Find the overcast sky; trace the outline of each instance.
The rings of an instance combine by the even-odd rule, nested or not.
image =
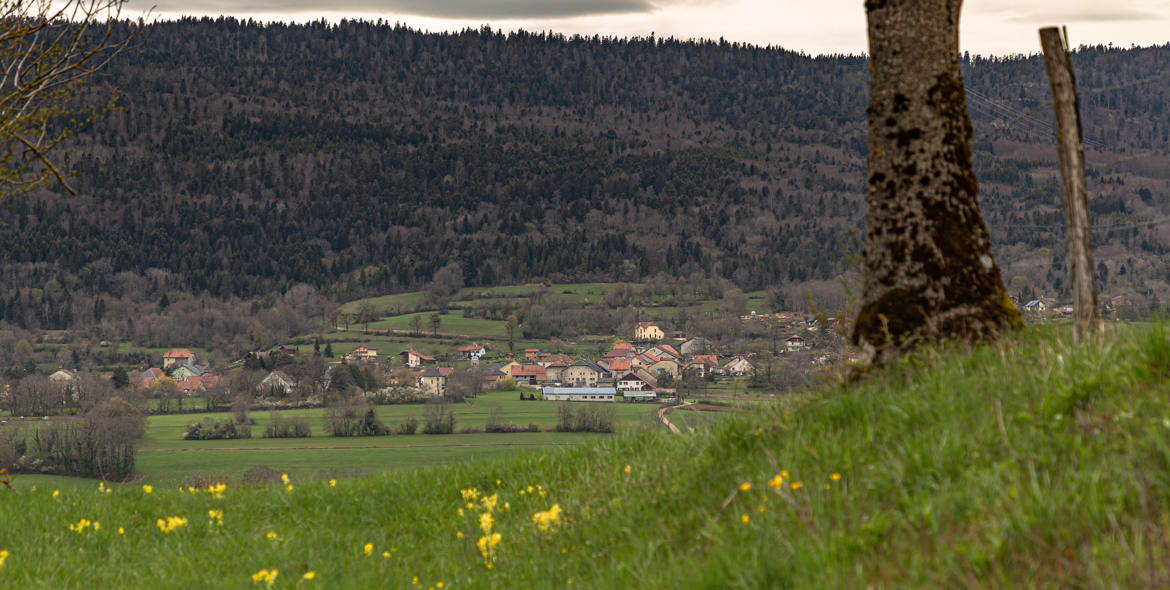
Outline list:
[[[521,28],[536,31],[550,30],[567,34],[627,36],[673,36],[677,38],[720,38],[762,45],[775,45],[812,54],[837,53],[864,53],[866,45],[863,0],[336,0],[128,0],[129,14],[156,5],[155,13],[166,19],[187,15],[227,15],[267,22],[275,20],[302,22],[323,17],[335,21],[344,18],[383,19],[426,31],[453,30],[486,25],[507,31]],[[1170,0],[968,0],[964,3],[960,48],[973,54],[996,55],[1039,52],[1038,27],[1066,24],[1071,45],[1111,44],[1123,47],[1170,43]]]

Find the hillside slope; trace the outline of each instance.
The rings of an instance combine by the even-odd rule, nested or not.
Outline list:
[[[122,487],[112,492],[5,491],[0,506],[0,548],[10,551],[0,577],[20,587],[154,586],[246,586],[278,569],[274,588],[327,584],[332,587],[735,587],[1151,587],[1169,582],[1170,410],[1165,382],[1170,372],[1170,332],[1160,326],[1119,330],[1101,349],[1071,347],[1063,336],[1046,330],[1018,335],[1001,345],[919,354],[855,386],[836,386],[681,436],[650,432],[623,435],[593,446],[366,479],[304,482],[212,493]],[[168,534],[166,517],[187,517]],[[491,512],[490,534],[484,534],[484,512]]]
[[[116,62],[101,80],[122,90],[121,108],[79,135],[72,149],[78,197],[46,193],[0,202],[1,317],[20,326],[54,328],[101,323],[93,295],[160,299],[167,289],[221,297],[266,295],[303,282],[345,298],[417,289],[449,265],[467,287],[547,280],[558,282],[637,280],[663,275],[693,280],[719,275],[746,289],[834,278],[851,267],[845,245],[863,222],[866,68],[861,56],[821,56],[713,41],[589,38],[484,30],[431,34],[392,25],[356,22],[285,25],[206,19],[159,23],[140,49]],[[1106,293],[1170,296],[1163,256],[1170,236],[1158,222],[1170,214],[1165,158],[1170,132],[1161,114],[1170,80],[1147,75],[1165,63],[1170,47],[1120,49],[1099,47],[1080,49],[1073,57],[1082,90],[1091,206],[1098,226],[1099,282]],[[996,254],[1014,295],[1064,293],[1062,228],[1048,92],[1040,58],[964,59],[964,73],[975,132],[974,158]]]

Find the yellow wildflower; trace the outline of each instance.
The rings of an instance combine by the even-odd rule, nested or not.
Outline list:
[[[457,511],[457,513],[459,517],[463,517],[464,516],[464,512],[462,508],[458,508]]]
[[[364,555],[368,557],[372,552],[374,548],[374,547],[373,543],[366,543],[363,548]]]
[[[458,539],[462,539],[464,535],[463,535],[462,531],[458,531],[456,532],[456,536]]]
[[[0,550],[0,567],[4,567],[3,566],[10,553],[6,550]]]
[[[278,569],[263,569],[252,575],[252,581],[257,582],[264,581],[267,587],[271,587],[273,586],[278,575]]]
[[[491,496],[484,497],[482,500],[482,503],[485,509],[489,511],[493,511],[498,503],[498,494],[493,493]]]
[[[309,571],[304,574],[303,573],[302,579],[305,580],[314,580],[316,576],[316,575],[314,571]]]
[[[781,470],[780,475],[783,479],[789,479],[789,473],[785,470]]]
[[[802,488],[803,487],[803,483],[799,481],[791,482],[790,486],[792,490],[798,490]]]
[[[153,488],[151,485],[147,484],[142,486],[143,492],[146,494],[150,494],[153,492]]]
[[[208,511],[209,519],[209,524],[222,525],[223,519],[223,511],[221,510],[212,509]]]
[[[266,538],[270,541],[274,541],[278,540],[278,534],[274,531],[270,531],[266,534]]]
[[[830,480],[835,482],[840,481],[841,477],[840,473],[835,472],[829,475],[830,479]]]
[[[292,484],[288,484],[286,487],[287,492],[291,492],[290,493],[293,491],[294,487]]]
[[[623,470],[626,475],[630,474],[631,470],[631,466],[628,464],[626,464]]]
[[[768,483],[769,487],[778,488],[783,485],[783,477],[778,474],[772,478]]]
[[[744,513],[741,517],[741,522],[745,525],[749,524],[750,518],[748,514]]]
[[[481,515],[479,520],[481,529],[486,533],[490,533],[492,529],[494,521],[491,512],[486,512]]]
[[[57,490],[55,489],[52,494],[52,497],[55,499],[59,497],[59,490]]]
[[[440,589],[441,589],[445,586],[444,582],[440,581],[436,583],[436,587]]]
[[[328,483],[329,483],[329,487],[336,487],[337,481],[336,479],[330,479]]]
[[[118,532],[119,535],[123,535],[124,533],[124,529],[123,527],[119,527],[117,532]]]
[[[411,581],[412,585],[417,585],[418,583],[418,577],[416,576],[414,576]]]
[[[554,504],[549,510],[536,512],[533,516],[533,521],[541,532],[555,532],[557,526],[560,522],[560,515],[562,511],[558,504]]]
[[[93,524],[94,531],[100,531],[101,527],[101,525],[99,521],[94,521]]]
[[[744,482],[740,484],[739,489],[744,492],[750,491],[751,487],[751,483],[749,482]]]
[[[282,482],[287,485],[290,481],[290,479],[287,473],[282,473],[281,478]]]
[[[477,488],[470,488],[461,490],[462,500],[468,501],[477,500],[479,497],[479,492]]]
[[[384,551],[382,554],[382,555],[384,559],[388,559],[391,557],[391,553],[388,551]]]
[[[167,534],[181,528],[187,524],[187,519],[184,517],[176,516],[172,516],[165,519],[158,519],[156,523],[159,530],[165,534]]]

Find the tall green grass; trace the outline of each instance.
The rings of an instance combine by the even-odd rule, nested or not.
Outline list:
[[[0,548],[11,551],[0,580],[15,587],[147,586],[154,587],[251,587],[253,574],[266,567],[280,570],[274,587],[325,585],[342,588],[387,587],[438,587],[652,587],[663,588],[1152,587],[1170,582],[1170,390],[1170,333],[1161,325],[1111,333],[1103,345],[1072,346],[1065,335],[1043,328],[978,348],[944,347],[915,354],[858,384],[837,385],[750,413],[741,413],[679,437],[647,428],[571,448],[342,481],[292,481],[293,487],[229,489],[221,500],[206,493],[124,487],[109,494],[88,490],[4,493],[0,502]],[[469,509],[460,489],[499,494],[493,530],[501,535],[491,570],[477,548],[479,512]],[[565,511],[557,532],[541,532],[532,517],[556,503]],[[187,516],[187,526],[165,535],[154,525],[158,517]],[[70,532],[81,517],[102,523],[101,531]],[[224,525],[208,524],[208,509],[223,509]]]

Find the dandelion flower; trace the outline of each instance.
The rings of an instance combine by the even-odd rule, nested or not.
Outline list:
[[[748,514],[744,513],[741,517],[741,522],[745,525],[749,524],[750,518]]]
[[[282,473],[281,478],[282,482],[287,485],[290,481],[290,479],[287,473]]]
[[[374,547],[373,543],[366,543],[363,548],[364,555],[368,557],[372,552],[374,548]]]
[[[746,492],[751,490],[751,484],[752,483],[744,481],[746,482],[741,483],[739,487],[740,491]]]
[[[382,554],[382,555],[384,559],[388,559],[391,557],[391,553],[388,551],[384,551]]]
[[[316,576],[316,575],[314,571],[309,571],[304,574],[303,573],[302,579],[305,580],[314,580]]]
[[[765,508],[763,505],[759,505],[761,506],[758,506],[757,511],[758,513],[762,514],[765,512]]]
[[[829,475],[831,481],[836,482],[840,480],[841,478],[841,474],[836,472],[835,472]]]
[[[783,479],[781,475],[778,474],[772,478],[768,483],[769,487],[778,488],[783,485]]]
[[[151,485],[147,484],[142,486],[143,492],[146,494],[150,494],[153,492],[153,488]]]
[[[59,497],[59,490],[57,490],[55,489],[52,494],[52,497],[55,499]]]
[[[803,487],[803,483],[799,481],[791,482],[790,486],[792,490],[798,490],[802,488]]]
[[[124,533],[124,529],[123,527],[119,527],[117,532],[118,532],[119,535],[123,535]]]
[[[252,577],[253,582],[259,582],[264,581],[267,587],[271,587],[273,586],[278,575],[278,569],[263,569],[253,574]]]
[[[330,479],[328,483],[329,483],[329,487],[336,487],[337,481],[336,479]]]
[[[99,521],[94,521],[93,524],[94,531],[100,531],[101,525]]]
[[[462,539],[463,537],[464,536],[462,531],[458,531],[456,532],[456,536],[458,539]]]
[[[0,550],[0,567],[3,567],[4,563],[8,557],[10,553],[6,550]]]
[[[287,492],[291,492],[290,493],[293,491],[294,487],[292,484],[288,484],[286,487]]]
[[[789,479],[789,473],[785,470],[781,470],[780,472],[780,476],[784,479]]]
[[[631,466],[628,464],[626,464],[623,470],[626,475],[630,474],[631,470]]]
[[[274,541],[278,540],[278,534],[274,531],[270,531],[266,534],[266,538],[270,541]]]
[[[438,582],[437,582],[435,586],[440,589],[444,588],[445,584],[444,582],[440,581]]]
[[[418,576],[414,576],[411,581],[412,585],[417,585],[418,583]]]

